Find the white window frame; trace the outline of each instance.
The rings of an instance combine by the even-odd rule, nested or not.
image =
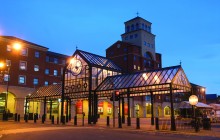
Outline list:
[[[39,65],[34,65],[34,71],[37,72],[39,71]]]
[[[21,53],[22,56],[28,56],[28,48],[22,48]],[[24,52],[25,52],[25,53],[24,54]]]
[[[27,70],[27,62],[25,61],[20,61],[19,65],[19,69],[22,70]],[[21,64],[24,63],[25,63],[25,69],[21,68]]]

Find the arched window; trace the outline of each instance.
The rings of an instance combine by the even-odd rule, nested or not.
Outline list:
[[[131,27],[131,31],[135,30],[134,29],[134,25],[132,23]]]
[[[139,23],[136,23],[136,30],[140,29],[139,28]]]
[[[164,114],[167,115],[171,115],[171,111],[169,106],[166,106],[164,109]]]
[[[127,26],[126,28],[126,32],[130,32],[130,26]]]

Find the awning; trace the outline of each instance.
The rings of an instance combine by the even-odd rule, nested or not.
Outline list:
[[[189,102],[190,101],[184,101],[180,103],[179,108],[181,109],[188,108],[192,108],[192,107]],[[195,104],[196,107],[201,108],[208,109],[212,109],[213,107],[204,103],[200,102],[198,102],[196,106]]]
[[[54,85],[44,86],[39,88],[33,92],[31,94],[28,98],[28,100],[34,100],[32,99],[42,100],[46,97],[47,98],[61,98],[62,90],[62,85],[60,84],[56,84]]]

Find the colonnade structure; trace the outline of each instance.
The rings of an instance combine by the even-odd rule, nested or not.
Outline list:
[[[71,118],[71,114],[75,115],[85,113],[86,117],[88,117],[88,124],[96,123],[99,116],[98,113],[98,101],[106,101],[111,102],[110,99],[115,92],[119,93],[118,110],[118,117],[125,121],[125,109],[124,105],[126,99],[127,105],[127,122],[128,126],[131,125],[131,114],[130,99],[139,96],[144,96],[151,95],[151,124],[154,124],[153,96],[159,94],[166,94],[170,95],[171,107],[171,130],[176,130],[173,102],[173,94],[178,93],[187,93],[191,92],[191,86],[181,66],[175,66],[152,70],[138,72],[130,74],[123,74],[121,68],[113,63],[114,62],[104,57],[100,56],[80,50],[76,50],[72,57],[71,61],[66,66],[63,71],[62,84],[53,85],[41,87],[26,98],[25,113],[26,115],[30,109],[29,104],[41,104],[40,109],[41,111],[36,112],[45,115],[49,113],[49,118],[54,113],[58,112],[58,116],[60,116],[62,122]],[[111,110],[108,115],[112,115]]]

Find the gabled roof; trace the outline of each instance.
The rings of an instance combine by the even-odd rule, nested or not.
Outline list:
[[[115,64],[112,60],[108,59],[105,57],[94,54],[80,50],[76,50],[76,51],[73,56],[76,54],[80,55],[83,59],[84,58],[87,63],[89,63],[89,65],[104,67],[115,70],[120,71],[121,71],[121,68]]]
[[[138,91],[134,88],[145,87],[139,92],[153,91],[151,90],[157,91],[162,90],[162,88],[165,90],[169,90],[169,86],[158,86],[158,88],[155,87],[157,85],[167,85],[171,84],[177,86],[173,86],[176,90],[180,89],[182,90],[187,87],[187,91],[189,91],[191,87],[189,82],[183,70],[180,65],[177,66],[169,67],[155,70],[151,70],[130,74],[119,75],[107,77],[97,88],[96,90],[97,92],[113,90],[118,89],[130,89],[133,91]]]

